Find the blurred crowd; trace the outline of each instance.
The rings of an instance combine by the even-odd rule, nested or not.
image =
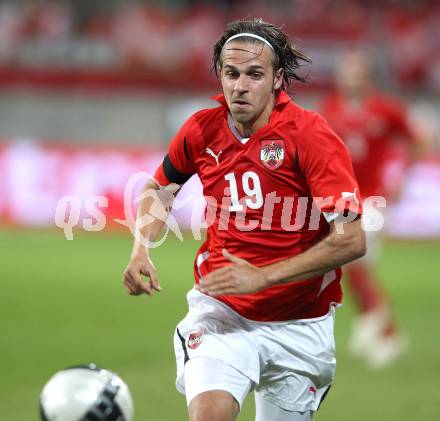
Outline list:
[[[225,22],[234,19],[260,16],[269,21],[282,25],[315,61],[312,73],[316,79],[314,86],[326,86],[330,82],[328,69],[336,52],[351,45],[369,46],[380,63],[378,74],[385,84],[392,80],[395,88],[439,95],[440,91],[440,38],[437,33],[440,22],[440,2],[433,0],[406,1],[378,0],[365,2],[360,0],[243,0],[239,1],[223,0],[214,2],[187,0],[148,1],[84,0],[0,0],[0,84],[6,84],[15,71],[96,71],[136,76],[140,74],[165,85],[171,81],[188,87],[188,81],[194,80],[207,86],[213,81],[210,72],[212,46],[222,32]]]

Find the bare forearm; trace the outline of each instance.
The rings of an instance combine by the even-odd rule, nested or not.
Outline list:
[[[362,236],[361,240],[349,235],[345,237],[335,232],[333,232],[318,243],[306,251],[289,259],[262,268],[264,274],[267,281],[268,286],[294,281],[298,281],[315,277],[323,274],[359,257],[365,253],[363,232],[358,233]],[[353,224],[360,224],[360,221]]]
[[[163,189],[151,179],[145,186],[139,198],[136,222],[133,232],[135,238],[130,261],[124,272],[124,287],[130,295],[137,295],[146,294],[150,297],[155,291],[159,293],[162,289],[157,276],[156,269],[149,255],[149,250],[160,233],[168,217],[173,199],[178,187],[169,186]],[[150,281],[144,281],[144,276],[148,277]]]
[[[331,224],[330,234],[320,242],[303,253],[289,259],[263,267],[256,267],[245,260],[229,253],[225,248],[222,254],[233,263],[213,271],[201,279],[197,287],[201,292],[214,296],[223,295],[246,294],[254,293],[263,289],[279,284],[313,278],[340,266],[345,263],[359,257],[365,253],[365,236],[359,220],[345,224],[344,233],[340,234],[336,232],[335,225]]]
[[[136,225],[134,234],[135,238],[132,253],[132,257],[139,254],[148,256],[149,252],[148,244],[156,240],[162,230],[170,210],[170,208],[162,204],[156,192],[159,190],[159,186],[151,179],[145,186],[142,192],[142,198],[139,203],[137,211]]]

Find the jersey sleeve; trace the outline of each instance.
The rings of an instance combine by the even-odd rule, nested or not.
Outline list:
[[[162,163],[156,171],[154,176],[157,182],[163,186],[173,183],[179,184],[183,184],[196,172],[192,157],[192,153],[190,145],[196,134],[194,126],[194,118],[190,117],[182,126],[172,140],[169,146],[168,152],[165,156]]]
[[[355,176],[349,151],[343,142],[329,126],[323,118],[318,116],[304,129],[298,149],[299,166],[305,177],[311,194],[315,203],[329,222],[333,217],[348,211],[361,216],[362,209],[358,184]]]

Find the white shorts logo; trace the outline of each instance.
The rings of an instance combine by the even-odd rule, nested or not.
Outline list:
[[[202,330],[191,332],[188,339],[188,347],[191,349],[195,349],[202,343],[203,339],[204,331]]]

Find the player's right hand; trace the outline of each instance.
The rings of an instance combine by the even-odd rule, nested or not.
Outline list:
[[[133,257],[124,271],[123,281],[124,289],[131,295],[139,295],[146,294],[152,297],[153,291],[161,292],[161,288],[157,276],[156,269],[149,257]],[[149,281],[144,281],[144,276],[150,277]]]

